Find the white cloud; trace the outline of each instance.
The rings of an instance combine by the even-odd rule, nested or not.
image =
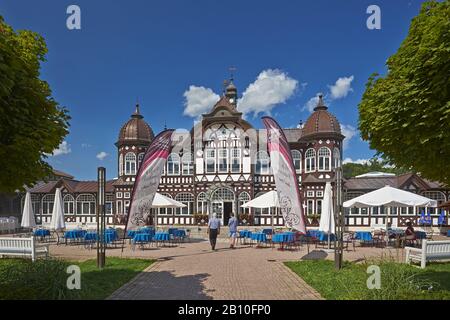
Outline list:
[[[251,113],[253,112],[255,116],[260,113],[269,112],[278,104],[284,104],[293,95],[298,87],[298,81],[286,75],[288,74],[277,69],[269,69],[261,72],[253,83],[249,85],[238,102],[238,109],[245,114]]]
[[[213,106],[221,97],[215,93],[210,89],[208,88],[191,85],[187,91],[185,91],[183,95],[185,98],[184,107],[185,105],[184,114],[191,117],[196,117],[210,111]]]
[[[317,96],[308,100],[308,101],[304,106],[302,109],[302,111],[307,110],[311,113],[315,110],[314,109],[317,105],[319,98]]]
[[[63,141],[59,146],[58,148],[53,151],[52,156],[58,156],[67,154],[71,153],[71,149],[69,143],[68,145],[67,141]]]
[[[345,137],[343,145],[344,149],[344,150],[348,148],[350,141],[354,136],[358,134],[358,130],[352,126],[351,125],[341,124],[341,131],[342,133]]]
[[[368,163],[370,159],[361,159],[353,160],[350,158],[346,158],[343,160],[343,164],[350,163],[362,164],[366,164]]]
[[[341,77],[336,81],[334,85],[330,85],[328,86],[330,90],[332,99],[338,99],[346,97],[350,91],[353,91],[352,87],[351,89],[351,84],[354,79],[353,75],[349,77]]]
[[[109,154],[103,151],[99,153],[96,156],[96,158],[100,160],[101,161],[103,161],[108,155],[109,157]]]

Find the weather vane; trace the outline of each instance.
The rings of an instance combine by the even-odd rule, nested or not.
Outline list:
[[[236,67],[232,66],[229,67],[230,77],[230,81],[233,81],[234,79],[234,73],[237,69]]]

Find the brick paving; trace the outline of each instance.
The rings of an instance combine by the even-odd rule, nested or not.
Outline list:
[[[107,255],[131,258],[150,258],[158,260],[134,279],[114,293],[109,299],[183,299],[206,300],[210,299],[239,300],[256,300],[279,299],[284,300],[321,299],[320,295],[289,269],[283,265],[283,261],[288,261],[312,258],[320,258],[333,259],[333,254],[328,254],[320,248],[315,249],[311,246],[312,253],[307,254],[306,246],[296,251],[281,251],[274,248],[257,248],[243,245],[234,250],[228,248],[228,242],[224,239],[219,239],[216,252],[211,251],[208,241],[199,240],[180,244],[174,247],[150,247],[143,249],[131,250],[128,244],[123,251],[119,248],[107,250]],[[357,261],[384,256],[389,256],[393,259],[400,261],[404,260],[404,250],[357,247],[355,251],[344,252],[344,260]],[[83,260],[95,258],[96,250],[88,250],[81,246],[59,246],[51,245],[50,250],[51,256],[75,260]]]

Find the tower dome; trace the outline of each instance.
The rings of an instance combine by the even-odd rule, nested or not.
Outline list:
[[[305,137],[314,135],[318,135],[320,136],[325,134],[330,135],[338,135],[342,137],[341,128],[339,122],[335,116],[329,112],[327,106],[325,106],[322,95],[319,95],[319,99],[317,105],[314,109],[314,111],[308,119],[303,127],[302,137]]]
[[[135,111],[131,116],[131,117],[122,127],[120,131],[117,144],[121,144],[129,142],[138,143],[150,144],[154,137],[153,129],[142,119],[144,118],[140,113],[140,107],[137,103]]]

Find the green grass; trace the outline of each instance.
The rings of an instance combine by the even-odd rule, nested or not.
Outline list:
[[[450,299],[450,263],[434,263],[427,265],[427,269],[421,269],[411,266],[388,261],[382,262],[369,261],[362,264],[358,264],[346,262],[340,271],[336,271],[334,267],[334,261],[323,260],[315,261],[307,260],[309,261],[296,261],[284,263],[307,283],[317,290],[325,299],[336,300],[394,300],[417,299]],[[377,289],[369,290],[366,283],[369,276],[366,272],[369,265],[379,265],[381,272],[381,289]]]
[[[53,259],[43,260],[39,260],[33,263],[29,260],[19,259],[0,259],[0,299],[105,299],[117,289],[129,281],[154,262],[153,260],[135,259],[127,259],[107,257],[105,268],[101,271],[97,269],[95,260],[89,260],[82,262],[76,262]],[[66,273],[68,265],[79,265],[81,272],[81,290],[68,290],[66,285],[67,279],[70,275]]]

